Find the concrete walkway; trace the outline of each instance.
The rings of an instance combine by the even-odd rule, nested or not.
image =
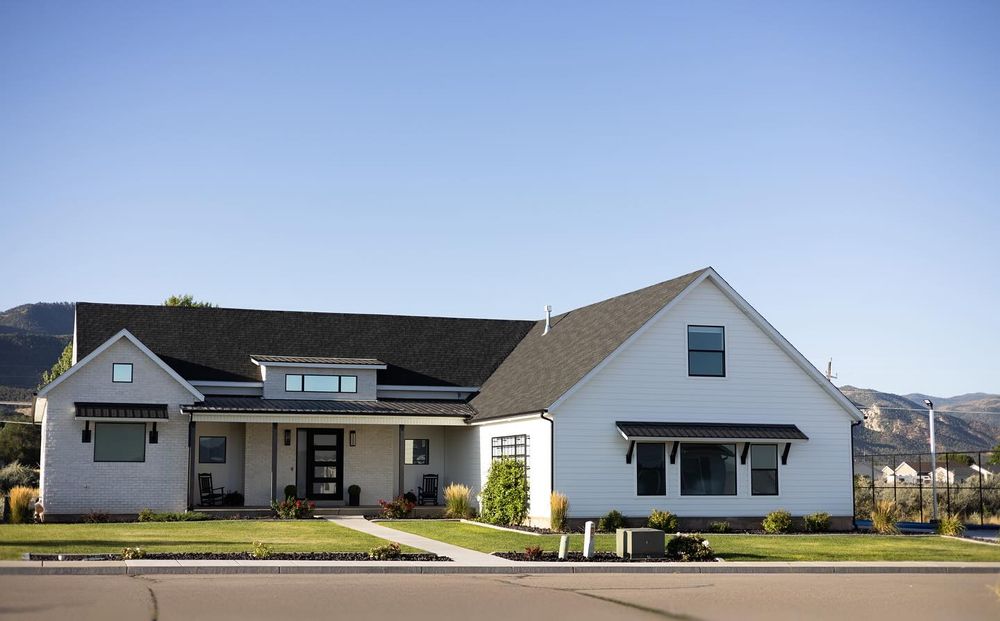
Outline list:
[[[424,550],[437,555],[450,557],[453,561],[465,565],[482,567],[487,566],[511,566],[519,563],[489,554],[479,552],[398,530],[385,527],[359,516],[332,516],[323,518],[344,527],[404,545]]]

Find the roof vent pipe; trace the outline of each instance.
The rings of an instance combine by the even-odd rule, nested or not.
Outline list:
[[[552,309],[551,305],[544,305],[545,319],[545,324],[543,332],[543,336],[549,333],[551,326],[551,313]]]

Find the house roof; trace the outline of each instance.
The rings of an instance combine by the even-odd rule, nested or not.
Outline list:
[[[477,411],[476,421],[546,409],[607,357],[644,324],[702,274],[708,268],[552,317],[549,334],[543,335],[544,321],[535,322],[528,333],[484,384],[472,403]]]
[[[76,418],[105,418],[128,419],[168,419],[168,410],[166,404],[140,404],[118,403],[91,403],[75,402]]]
[[[258,397],[209,397],[204,402],[180,407],[184,413],[270,413],[319,414],[354,414],[468,417],[475,413],[467,403],[451,400],[408,400],[380,399],[376,401],[275,399],[262,399]]]
[[[615,425],[627,439],[645,438],[708,439],[727,439],[808,440],[807,436],[794,424],[753,424],[707,423],[619,421]]]
[[[76,304],[77,357],[85,357],[120,330],[127,329],[184,379],[207,381],[259,381],[259,369],[251,362],[251,352],[285,352],[300,357],[378,359],[389,366],[379,372],[378,383],[398,385],[480,386],[535,323],[528,321],[281,311],[85,303]]]

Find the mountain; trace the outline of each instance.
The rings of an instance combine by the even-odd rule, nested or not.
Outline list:
[[[25,304],[0,312],[0,401],[22,401],[30,399],[33,391],[40,381],[42,372],[50,368],[72,337],[74,317],[74,305],[70,302]]]
[[[844,385],[839,389],[860,407],[867,416],[863,427],[855,431],[855,454],[870,454],[916,452],[928,452],[928,414],[922,400],[929,397],[936,407],[935,432],[938,451],[966,451],[990,449],[1000,442],[1000,395],[978,393],[948,398],[931,397],[918,393],[900,395]],[[966,412],[996,412],[996,414],[970,413]]]

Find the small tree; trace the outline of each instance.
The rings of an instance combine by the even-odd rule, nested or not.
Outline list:
[[[164,306],[177,307],[202,307],[209,308],[217,306],[212,303],[204,301],[196,301],[191,294],[183,294],[181,295],[172,295],[162,302]]]
[[[65,347],[58,359],[48,371],[43,372],[41,381],[40,388],[50,383],[66,371],[72,366],[73,346],[72,340]]]
[[[993,465],[1000,464],[1000,444],[997,444],[993,449],[990,456],[988,463]]]
[[[5,423],[0,430],[0,462],[5,463],[19,462],[31,466],[37,466],[40,461],[41,435],[41,427],[36,425],[15,423]]]
[[[521,524],[528,515],[529,505],[529,487],[525,464],[515,459],[505,458],[492,463],[481,496],[481,518],[486,522],[498,525],[512,526]]]

